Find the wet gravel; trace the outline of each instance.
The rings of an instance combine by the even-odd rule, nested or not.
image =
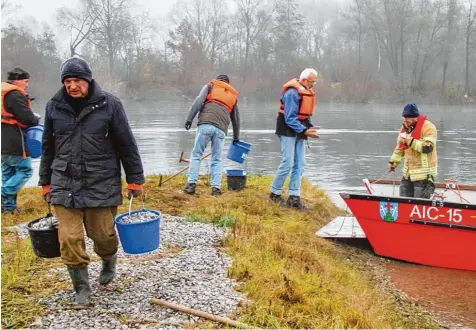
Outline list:
[[[36,230],[49,230],[57,228],[58,225],[56,217],[52,216],[52,217],[43,218],[36,222],[31,225],[30,228]]]
[[[146,222],[157,218],[159,216],[158,215],[152,212],[142,211],[136,213],[122,217],[118,222],[128,224],[133,223],[137,223]]]
[[[230,317],[241,302],[246,302],[246,296],[234,290],[238,283],[227,277],[227,271],[231,264],[231,259],[219,250],[225,233],[224,229],[208,224],[187,221],[182,217],[162,215],[160,227],[160,248],[152,252],[139,255],[126,254],[119,247],[118,255],[117,276],[112,283],[105,287],[99,285],[98,278],[101,265],[100,261],[91,262],[89,266],[89,276],[93,293],[91,297],[91,308],[84,310],[77,310],[70,308],[74,293],[65,267],[50,269],[52,273],[60,274],[61,280],[66,282],[68,289],[39,300],[45,306],[46,314],[39,317],[28,328],[71,329],[112,329],[151,328],[170,329],[190,327],[189,323],[203,322],[203,319],[149,303],[149,298],[156,298],[221,316]],[[17,231],[20,236],[25,237],[26,224],[10,228]],[[91,257],[96,257],[93,251],[92,243],[88,238],[86,246]]]

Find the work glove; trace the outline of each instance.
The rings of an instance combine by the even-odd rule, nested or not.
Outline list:
[[[188,130],[191,128],[192,122],[188,121],[186,121],[185,125],[185,129]]]
[[[43,198],[47,203],[51,203],[50,185],[44,185],[43,187],[42,185],[42,190],[41,194]]]
[[[233,145],[237,145],[239,142],[239,140],[238,139],[234,139],[232,143]]]
[[[142,185],[138,184],[131,183],[130,185],[129,183],[127,187],[128,191],[128,198],[131,199],[131,197],[138,197],[142,195]]]

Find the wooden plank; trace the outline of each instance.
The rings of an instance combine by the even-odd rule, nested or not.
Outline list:
[[[366,238],[365,234],[359,224],[355,217],[351,216],[338,216],[323,227],[316,233],[317,236],[325,238]]]

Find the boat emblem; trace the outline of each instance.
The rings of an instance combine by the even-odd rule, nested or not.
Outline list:
[[[387,222],[394,222],[397,220],[398,216],[398,203],[390,202],[380,202],[379,207],[380,205],[380,215],[381,219]]]

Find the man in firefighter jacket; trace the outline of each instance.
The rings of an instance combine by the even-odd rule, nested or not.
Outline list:
[[[2,212],[9,212],[14,213],[17,209],[16,200],[18,192],[32,175],[33,171],[32,167],[30,154],[25,143],[25,132],[26,128],[38,125],[39,121],[39,117],[34,114],[31,109],[31,102],[26,91],[29,85],[29,74],[20,68],[17,68],[7,73],[7,82],[2,82],[1,89],[2,104],[1,125],[1,149],[2,177],[1,200]]]
[[[240,121],[237,103],[238,97],[238,93],[231,85],[227,75],[218,75],[216,79],[212,80],[205,85],[195,100],[190,110],[184,127],[189,130],[196,115],[198,114],[198,127],[196,135],[194,148],[190,157],[190,165],[188,175],[188,182],[183,191],[194,195],[198,179],[201,157],[208,143],[211,142],[212,155],[211,156],[211,195],[216,196],[222,194],[221,188],[222,168],[222,153],[225,139],[230,121],[231,121],[233,129],[233,143],[237,143],[239,139]]]
[[[403,124],[397,139],[397,145],[390,159],[387,170],[392,171],[400,164],[403,157],[405,157],[403,168],[403,176],[400,186],[400,196],[405,197],[430,198],[435,189],[434,180],[437,174],[437,153],[436,148],[437,134],[437,130],[434,124],[429,121],[425,115],[421,115],[416,104],[407,104],[404,108],[402,115],[404,117]]]
[[[315,102],[315,95],[312,88],[317,79],[317,72],[313,69],[307,68],[301,74],[299,80],[295,78],[283,85],[280,100],[280,105],[277,119],[276,132],[280,140],[282,157],[271,187],[270,199],[275,202],[302,210],[307,208],[301,203],[300,194],[300,188],[305,165],[304,142],[308,137],[319,138],[317,131],[318,127],[313,127],[310,118],[314,110]],[[286,203],[281,197],[283,186],[290,171],[291,173],[288,192],[289,197]]]

